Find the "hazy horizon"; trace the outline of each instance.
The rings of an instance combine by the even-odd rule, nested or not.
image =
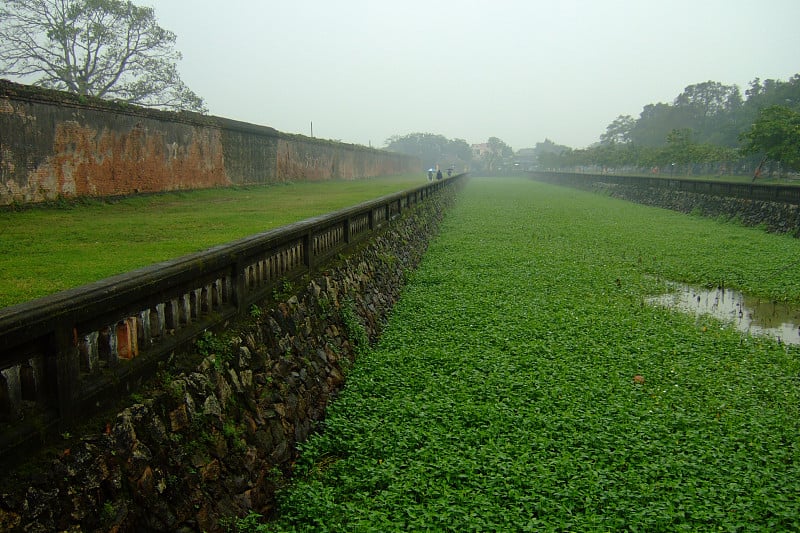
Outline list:
[[[518,151],[545,139],[577,148],[593,144],[618,115],[638,116],[645,104],[671,102],[686,86],[710,80],[746,89],[753,78],[786,80],[800,71],[800,34],[795,26],[800,18],[800,3],[796,0],[742,0],[604,1],[572,0],[545,2],[539,0],[439,1],[408,0],[400,4],[359,0],[278,2],[258,0],[229,0],[223,4],[206,0],[134,0],[154,8],[159,25],[177,34],[176,48],[184,55],[178,66],[184,82],[205,101],[210,114],[307,135],[323,138],[379,147],[391,136],[423,131],[465,140],[472,145],[497,136]]]

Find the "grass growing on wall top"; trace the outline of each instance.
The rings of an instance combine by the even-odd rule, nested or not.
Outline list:
[[[348,181],[303,182],[285,185],[201,190],[132,197],[110,203],[91,201],[80,204],[62,203],[58,206],[33,208],[20,211],[0,211],[0,307],[11,305],[200,250],[311,217],[330,212],[425,183],[427,178],[421,174]]]
[[[304,445],[293,486],[282,494],[278,523],[259,526],[249,517],[251,530],[286,531],[791,531],[800,530],[800,350],[770,340],[748,337],[720,324],[644,305],[644,296],[664,290],[657,276],[713,283],[724,276],[767,293],[784,287],[787,297],[797,302],[796,272],[777,272],[774,267],[800,256],[800,241],[530,181],[472,178],[408,284],[385,329],[379,345],[358,358],[342,394],[329,409],[324,430]]]

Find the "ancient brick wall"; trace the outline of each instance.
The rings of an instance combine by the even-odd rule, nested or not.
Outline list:
[[[364,177],[389,175],[416,171],[416,167],[407,165],[412,159],[403,155],[379,151],[363,147],[330,142],[312,142],[307,138],[283,138],[278,141],[277,160],[277,178],[284,181],[297,179],[310,180],[328,179],[333,176],[343,179],[356,179]]]
[[[34,203],[65,197],[88,196],[115,196],[139,193],[224,186],[235,184],[265,184],[289,181],[336,179],[353,179],[410,172],[418,166],[413,158],[370,148],[282,133],[271,128],[192,113],[174,113],[147,109],[0,81],[0,205]]]

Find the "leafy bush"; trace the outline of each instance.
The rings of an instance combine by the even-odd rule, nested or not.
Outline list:
[[[204,356],[215,355],[221,355],[226,351],[227,347],[224,341],[210,330],[206,330],[202,334],[195,342],[198,353]]]
[[[355,307],[355,302],[351,299],[347,299],[342,302],[341,311],[343,323],[348,337],[353,344],[357,354],[361,354],[369,348],[369,339],[365,328],[361,322]]]

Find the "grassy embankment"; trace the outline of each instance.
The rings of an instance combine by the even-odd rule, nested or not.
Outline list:
[[[800,302],[800,240],[524,180],[472,179],[404,291],[378,346],[357,359],[344,391],[329,410],[324,431],[307,442],[292,485],[282,496],[280,522],[258,527],[254,517],[241,522],[243,529],[318,531],[800,531],[800,350],[769,340],[744,336],[722,324],[647,306],[644,297],[665,291],[665,279],[734,286],[755,293]]]
[[[227,189],[216,189],[133,197],[110,203],[94,201],[28,209],[21,211],[0,211],[0,307],[11,305],[200,250],[280,226],[423,184],[426,180],[424,174],[351,181],[335,181]]]

